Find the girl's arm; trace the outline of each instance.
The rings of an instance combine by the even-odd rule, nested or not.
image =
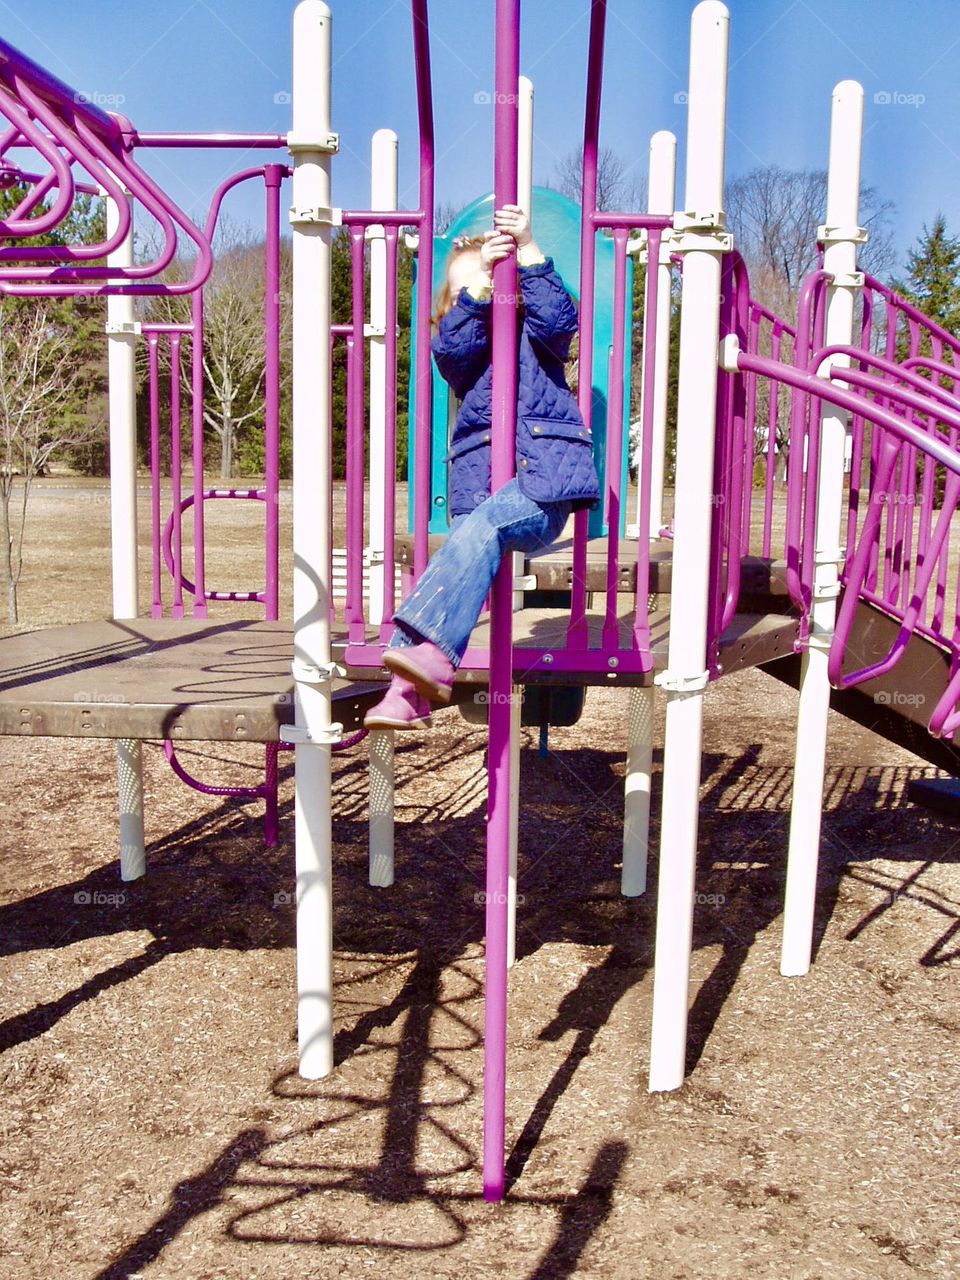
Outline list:
[[[460,401],[475,383],[490,359],[490,321],[491,303],[472,297],[466,286],[461,292],[454,307],[440,319],[438,332],[430,344],[440,372]]]
[[[578,318],[576,308],[551,259],[547,258],[543,262],[526,267],[521,266],[518,275],[525,308],[526,324],[531,336],[543,344],[561,361],[566,360],[572,339],[578,328]]]
[[[578,324],[576,309],[550,258],[545,258],[532,236],[528,217],[518,205],[506,205],[495,213],[495,226],[511,235],[516,243],[519,282],[525,308],[527,326],[531,336],[543,344],[561,361],[565,360]]]
[[[476,258],[476,267],[461,289],[454,307],[439,321],[438,332],[431,345],[440,372],[460,401],[475,383],[490,360],[490,326],[492,282],[492,265],[511,252],[512,244],[509,236],[495,231],[485,233],[484,242]]]

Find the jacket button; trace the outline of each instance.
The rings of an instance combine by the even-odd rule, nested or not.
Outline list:
[[[533,429],[534,433],[539,433],[542,429],[538,426],[534,426]]]
[[[521,459],[520,464],[521,467],[526,467],[527,465],[527,460],[525,459]]]

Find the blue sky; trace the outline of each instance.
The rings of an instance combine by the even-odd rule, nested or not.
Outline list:
[[[858,78],[867,92],[864,178],[895,203],[896,245],[902,254],[939,209],[954,232],[960,232],[960,75],[960,30],[956,0],[929,0],[923,5],[886,0],[731,0],[731,60],[727,150],[728,177],[770,161],[789,167],[823,167],[826,161],[831,87],[842,78]],[[292,5],[283,0],[168,0],[162,5],[113,0],[33,0],[12,5],[0,0],[1,35],[78,89],[122,109],[140,129],[286,131]],[[401,206],[414,207],[417,189],[415,101],[409,0],[343,0],[334,4],[333,124],[343,144],[334,166],[334,203],[348,208],[369,205],[369,137],[377,127],[392,127],[400,136]],[[628,161],[646,167],[647,139],[656,129],[672,129],[683,143],[684,109],[674,98],[685,91],[690,5],[672,0],[609,0],[602,140]],[[473,99],[492,85],[494,0],[433,0],[430,6],[437,129],[437,198],[460,207],[492,184],[492,109]],[[556,159],[577,147],[581,131],[589,0],[523,0],[522,68],[536,83],[535,182],[553,176]],[[148,152],[142,162],[189,212],[197,216],[220,178],[250,162],[247,156]],[[241,223],[259,218],[259,201],[243,193],[228,208]],[[890,103],[875,102],[874,94],[891,95]]]

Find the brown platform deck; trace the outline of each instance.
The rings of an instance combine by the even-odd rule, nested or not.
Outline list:
[[[293,723],[292,632],[288,624],[259,621],[184,621],[142,619],[80,623],[0,638],[0,735],[269,742],[278,740],[280,725]],[[794,618],[772,614],[739,614],[723,642],[725,670],[756,665],[790,653],[797,626]],[[378,697],[387,673],[349,667],[347,680],[335,685],[335,717],[348,730],[358,725],[367,706]],[[562,648],[566,614],[557,610],[527,609],[514,616],[515,645],[519,647]],[[517,679],[532,683],[611,684],[607,672],[567,673],[525,669],[521,657],[516,666]],[[666,666],[669,614],[663,610],[651,616],[656,668]],[[457,677],[465,698],[478,683],[486,684],[486,672],[464,671]],[[479,647],[487,644],[489,623],[483,620],[472,640]],[[619,683],[650,684],[651,676],[621,676],[612,677]],[[590,616],[591,641],[598,644],[602,617]],[[631,617],[625,613],[620,624],[624,644],[629,643]],[[343,655],[341,635],[333,655]]]
[[[525,557],[525,573],[536,578],[538,590],[570,590],[572,569],[572,539],[566,537],[543,551]],[[748,556],[741,561],[741,594],[752,597],[768,596],[786,600],[785,561]],[[650,543],[650,569],[649,590],[650,594],[667,594],[671,592],[673,542],[667,539],[660,539]],[[586,587],[589,592],[605,592],[607,577],[607,538],[594,538],[587,541]],[[637,540],[621,539],[618,552],[618,592],[635,594],[637,570]],[[398,564],[408,566],[413,564],[413,538],[407,535],[399,535],[396,540],[396,559]],[[446,534],[434,534],[429,537],[429,550],[431,557],[445,541]]]

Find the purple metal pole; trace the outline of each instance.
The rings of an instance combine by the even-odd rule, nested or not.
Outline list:
[[[583,162],[582,175],[578,403],[581,415],[588,430],[592,429],[595,263],[595,245],[596,231],[593,219],[596,211],[599,125],[602,85],[606,0],[592,0],[584,123]],[[588,512],[579,510],[574,516],[574,542],[572,562],[571,611],[566,643],[568,649],[586,649],[588,641],[586,614],[586,548],[588,525]]]
[[[414,371],[416,392],[414,433],[414,574],[418,578],[426,566],[429,552],[429,528],[431,492],[432,375],[430,337],[430,318],[432,299],[433,257],[434,155],[434,131],[427,0],[412,0],[413,27],[418,107],[420,168],[419,175],[419,233],[416,323],[418,336],[416,366]],[[375,220],[386,226],[383,216]]]
[[[194,549],[194,586],[193,617],[202,619],[207,617],[205,578],[204,504],[203,497],[204,467],[204,391],[203,338],[204,328],[202,290],[197,290],[191,297],[192,319],[191,376],[192,400],[192,462]]]
[[[177,331],[169,336],[171,363],[170,381],[171,449],[172,527],[173,583],[173,599],[172,616],[176,619],[183,619],[182,540],[182,451],[181,424],[181,347],[182,335]]]
[[[159,409],[159,398],[158,335],[152,334],[147,336],[148,357],[149,413],[151,479],[152,561],[152,617],[162,618],[160,542],[161,529],[160,506]]]
[[[265,339],[265,498],[266,502],[265,533],[265,616],[269,621],[279,619],[279,451],[280,429],[280,189],[285,166],[268,164],[264,171],[266,201],[265,282],[264,317]]]
[[[617,609],[618,601],[619,542],[621,499],[625,346],[626,272],[626,246],[628,231],[618,227],[614,232],[614,263],[613,336],[610,368],[607,431],[607,465],[606,469],[607,513],[607,580],[605,617],[602,632],[602,648],[616,652],[620,647]],[[640,543],[648,542],[641,525]],[[638,590],[646,591],[646,586],[638,583]]]
[[[288,139],[286,134],[265,134],[146,132],[136,130],[131,139],[134,146],[154,148],[182,148],[195,149],[206,148],[275,149],[288,148]]]
[[[351,643],[362,643],[365,637],[365,623],[363,603],[364,502],[364,426],[366,345],[364,340],[365,310],[364,288],[365,240],[363,227],[350,227],[352,278],[352,314],[353,336],[347,340],[346,506],[347,510],[346,544],[347,558],[345,615]]]
[[[649,572],[650,544],[649,540],[655,399],[652,391],[656,377],[656,325],[648,324],[645,329],[650,341],[646,342],[642,353],[643,367],[643,385],[652,390],[643,396],[643,413],[639,477],[640,495],[638,514],[637,580],[634,631],[635,643],[640,652],[649,656],[651,669],[649,613]],[[660,230],[651,228],[648,232],[647,255],[647,282],[645,304],[651,318],[657,315],[659,291]]]
[[[510,826],[510,751],[512,684],[512,557],[505,556],[491,590],[489,705],[485,1025],[483,1186],[486,1201],[500,1201],[505,1185],[504,1158],[506,1068],[508,909]],[[497,491],[514,476],[517,391],[516,258],[511,256],[495,265],[492,310],[492,491]],[[496,0],[494,204],[497,209],[517,199],[520,0]]]
[[[397,342],[397,323],[398,289],[397,285],[398,229],[387,225],[384,230],[386,251],[386,306],[385,362],[386,370],[385,403],[385,445],[386,457],[383,508],[384,529],[383,533],[384,561],[382,619],[380,637],[381,643],[387,643],[391,635],[395,596],[396,442]]]

